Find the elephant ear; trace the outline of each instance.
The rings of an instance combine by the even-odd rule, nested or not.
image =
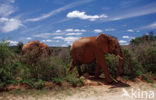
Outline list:
[[[107,35],[103,34],[99,34],[99,37],[98,35],[96,39],[97,47],[105,53],[109,52],[108,51],[108,47],[110,44],[110,39],[108,38],[111,38]]]

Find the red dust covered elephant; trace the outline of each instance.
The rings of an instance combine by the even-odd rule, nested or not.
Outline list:
[[[31,60],[34,60],[38,58],[38,57],[45,56],[49,56],[51,54],[50,49],[51,48],[47,47],[49,46],[43,43],[38,42],[40,41],[31,41],[27,43],[22,47],[22,55],[28,55],[32,57],[29,57],[33,59]]]
[[[117,73],[118,76],[120,74],[122,70],[121,71],[122,63],[122,53],[121,48],[117,40],[118,39],[116,39],[105,34],[99,34],[99,36],[95,37],[86,37],[80,38],[80,39],[75,41],[72,45],[70,49],[70,51],[72,58],[73,59],[72,64],[68,71],[71,71],[76,65],[87,64],[91,63],[95,61],[96,61],[96,69],[95,76],[98,77],[100,68],[101,69],[103,69],[107,82],[113,82],[109,74],[108,67],[106,66],[105,55],[106,54],[108,53],[113,54],[119,57],[119,65]],[[79,75],[82,75],[81,71],[78,67],[78,71]]]

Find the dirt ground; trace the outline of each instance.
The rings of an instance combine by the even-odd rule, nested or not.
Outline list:
[[[32,91],[28,93],[17,94],[7,93],[0,93],[0,100],[156,100],[156,82],[152,83],[149,83],[141,81],[139,79],[134,82],[128,81],[121,81],[116,84],[111,85],[106,83],[103,79],[98,79],[88,78],[86,79],[85,80],[85,86],[81,87],[74,88],[70,88],[63,90],[56,90],[58,91],[50,90],[41,90],[38,94],[37,91]],[[129,96],[126,96],[123,94],[128,93]]]

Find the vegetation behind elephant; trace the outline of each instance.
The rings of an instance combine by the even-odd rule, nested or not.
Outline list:
[[[30,56],[28,58],[33,61],[38,60],[39,57],[44,56],[42,57],[49,56],[51,54],[50,49],[51,48],[47,47],[49,46],[43,43],[38,42],[40,41],[31,41],[29,42],[24,45],[23,44],[22,51],[22,55],[25,56]]]
[[[108,82],[112,82],[113,81],[110,77],[108,69],[106,65],[105,56],[108,52],[109,53],[113,54],[119,57],[119,65],[118,69],[117,74],[120,74],[123,60],[122,62],[122,53],[120,45],[117,40],[117,39],[114,38],[105,34],[100,34],[99,36],[95,37],[86,37],[80,38],[80,39],[75,41],[72,45],[70,49],[70,51],[72,58],[73,59],[72,64],[68,71],[70,71],[77,65],[85,64],[89,64],[95,61],[96,61],[96,69],[95,76],[98,77],[100,68],[101,69],[103,69],[106,79]],[[82,75],[81,71],[79,67],[77,67],[79,75]]]

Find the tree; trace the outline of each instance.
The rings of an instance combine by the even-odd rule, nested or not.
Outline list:
[[[18,42],[17,47],[17,53],[21,53],[23,45],[23,43],[22,42]]]

